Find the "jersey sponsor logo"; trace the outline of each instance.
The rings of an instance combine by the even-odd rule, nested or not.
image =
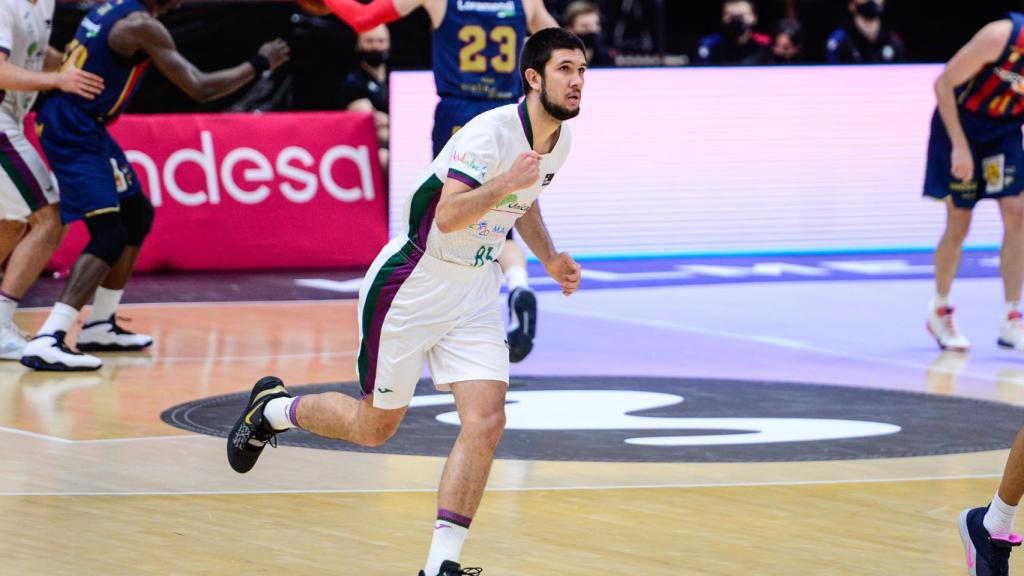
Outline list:
[[[468,153],[453,153],[450,167],[455,168],[468,173],[472,176],[479,176],[478,180],[482,181],[486,178],[487,170],[487,166],[472,156]]]
[[[542,186],[547,186],[552,182],[553,178],[556,175],[553,173],[549,173],[545,175],[545,176],[542,183]]]
[[[516,11],[515,1],[502,1],[494,2],[471,0],[457,0],[457,9],[461,12],[475,12],[494,13],[501,17],[508,17],[509,14],[514,15]]]
[[[522,214],[529,210],[531,204],[524,204],[519,202],[519,197],[515,194],[510,194],[504,198],[495,206],[494,210],[504,212],[513,212],[518,214]]]
[[[1024,94],[1024,76],[1012,71],[997,67],[994,70],[995,74],[1003,81],[1010,84],[1011,89],[1018,93]]]
[[[103,25],[93,22],[87,18],[84,18],[81,23],[81,27],[86,31],[86,38],[93,38],[97,36],[100,32]]]

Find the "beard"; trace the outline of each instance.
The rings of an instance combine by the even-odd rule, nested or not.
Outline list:
[[[561,121],[565,121],[573,118],[579,114],[581,108],[572,109],[558,105],[549,99],[546,88],[546,83],[542,80],[540,95],[540,100],[543,107],[548,114],[557,120]]]

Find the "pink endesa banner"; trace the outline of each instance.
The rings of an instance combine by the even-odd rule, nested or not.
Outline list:
[[[387,239],[386,197],[372,116],[365,114],[329,112],[309,113],[158,115],[124,115],[109,130],[121,145],[157,212],[154,227],[143,247],[137,269],[213,270],[368,266]],[[50,265],[58,270],[71,266],[89,238],[83,223],[74,224]]]

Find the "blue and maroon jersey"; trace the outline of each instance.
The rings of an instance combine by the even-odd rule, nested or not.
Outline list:
[[[103,123],[110,121],[124,110],[138,87],[150,61],[143,52],[137,58],[127,58],[115,53],[110,47],[108,41],[110,31],[117,22],[135,12],[146,11],[144,4],[139,0],[110,0],[97,6],[84,17],[73,40],[66,48],[64,66],[74,66],[102,77],[105,84],[104,91],[93,100],[87,100],[78,96],[58,91],[51,98],[65,99]]]
[[[513,102],[523,94],[518,64],[519,55],[528,33],[526,16],[521,0],[448,0],[445,17],[433,35],[433,67],[438,96]]]
[[[997,60],[984,68],[967,83],[956,90],[957,100],[960,107],[970,112],[1000,119],[1018,119],[1024,116],[1024,14],[1012,13],[1009,16],[1013,24],[1009,42]]]

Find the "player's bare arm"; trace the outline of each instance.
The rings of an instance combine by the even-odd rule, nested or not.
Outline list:
[[[520,154],[509,170],[481,186],[476,188],[454,179],[448,179],[444,185],[435,215],[438,228],[444,233],[450,233],[467,227],[477,222],[504,197],[513,192],[529,187],[539,179],[539,167],[542,156],[533,151]]]
[[[431,18],[434,19],[434,15],[429,4],[436,4],[435,0],[374,0],[365,4],[357,0],[324,0],[324,4],[340,19],[345,22],[358,34],[368,31],[381,24],[392,22],[406,16],[420,6],[424,6],[431,12]]]
[[[43,71],[50,72],[58,70],[62,65],[64,56],[63,52],[51,46],[48,46],[44,60]]]
[[[255,79],[259,71],[253,63],[246,62],[230,68],[209,73],[201,71],[179,53],[172,37],[164,25],[150,15],[140,13],[126,18],[115,25],[109,36],[110,46],[115,52],[129,58],[142,51],[149,55],[157,69],[174,84],[180,88],[196,101],[207,102],[229,95]],[[257,53],[265,58],[270,70],[274,70],[289,59],[289,48],[283,40],[278,39],[264,44]]]
[[[0,89],[14,91],[44,91],[57,89],[80,96],[87,99],[93,99],[102,92],[104,84],[101,77],[70,66],[61,71],[47,72],[40,72],[28,70],[9,62],[6,54],[0,52]]]
[[[515,226],[520,235],[530,249],[544,265],[547,272],[561,287],[564,295],[569,295],[578,290],[581,277],[581,266],[566,252],[557,252],[542,217],[539,201],[535,201],[528,211],[518,219]]]
[[[947,64],[943,72],[936,81],[934,86],[939,112],[953,146],[952,159],[952,175],[965,182],[971,180],[974,174],[974,164],[970,149],[960,120],[954,93],[954,88],[962,84],[978,73],[985,65],[993,62],[997,59],[1008,42],[1012,27],[1011,20],[1001,20],[986,25],[965,45],[959,50]]]
[[[523,4],[527,19],[527,25],[530,32],[533,33],[546,28],[558,27],[558,24],[554,17],[548,12],[543,0],[523,0]]]

